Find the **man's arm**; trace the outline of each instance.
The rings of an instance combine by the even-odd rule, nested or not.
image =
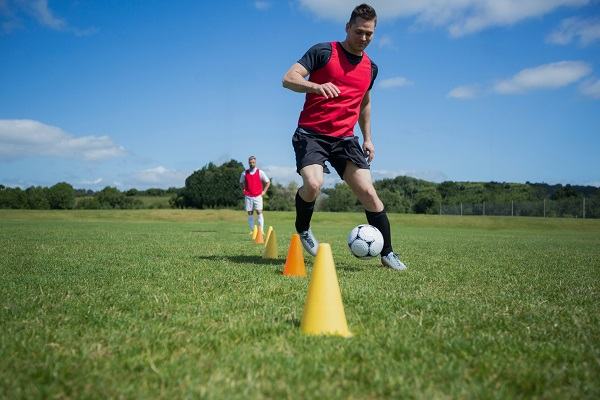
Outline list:
[[[241,189],[243,190],[245,189],[245,185],[244,172],[242,172],[242,175],[240,177],[240,183],[239,181]]]
[[[362,101],[361,106],[359,117],[359,124],[363,137],[363,149],[367,155],[369,164],[373,160],[375,152],[374,146],[372,142],[371,135],[371,108],[370,91],[367,91]]]
[[[319,94],[327,98],[331,98],[336,97],[340,94],[340,90],[333,83],[329,82],[323,84],[319,84],[306,80],[309,74],[309,72],[304,66],[299,63],[294,63],[283,77],[282,83],[283,87],[296,92],[303,93],[310,93]]]
[[[265,186],[263,190],[262,195],[265,195],[267,192],[269,188],[271,183],[270,180],[267,180],[265,184]]]

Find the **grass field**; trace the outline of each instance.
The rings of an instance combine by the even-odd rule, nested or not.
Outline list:
[[[600,398],[600,220],[391,215],[394,241],[409,269],[400,273],[380,267],[378,260],[360,261],[349,255],[344,238],[353,225],[365,222],[362,214],[316,213],[312,226],[320,241],[331,243],[346,314],[353,339],[302,336],[299,326],[309,279],[286,278],[280,274],[293,228],[293,213],[266,213],[266,223],[275,227],[279,244],[279,261],[263,261],[261,247],[249,241],[244,212],[159,210],[111,211],[0,211],[0,398],[210,398],[218,399],[285,398],[360,399],[383,398]],[[309,272],[313,261],[306,256]]]

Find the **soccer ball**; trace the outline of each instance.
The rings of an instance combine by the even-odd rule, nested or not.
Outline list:
[[[352,254],[358,258],[364,259],[377,256],[379,255],[383,247],[383,237],[380,231],[373,226],[366,224],[361,224],[352,229],[348,237],[348,245]]]

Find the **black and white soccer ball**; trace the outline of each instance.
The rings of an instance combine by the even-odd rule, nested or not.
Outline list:
[[[348,237],[348,245],[352,254],[358,258],[364,259],[374,257],[379,255],[383,247],[383,237],[380,231],[372,225],[365,224],[361,224],[352,229]]]

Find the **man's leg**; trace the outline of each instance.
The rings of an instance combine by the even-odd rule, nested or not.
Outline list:
[[[303,180],[303,185],[299,188],[295,198],[296,210],[296,230],[300,233],[309,229],[316,199],[317,198],[323,183],[323,166],[318,164],[312,164],[301,169],[300,174]]]
[[[314,209],[315,202],[323,182],[323,166],[318,164],[313,164],[305,167],[300,170],[300,174],[303,180],[303,185],[299,189],[295,196],[296,214],[296,219],[295,224],[296,230],[300,235],[301,241],[304,247],[311,255],[315,256],[318,249],[318,243],[312,234],[310,227],[310,223]]]
[[[254,224],[253,211],[248,211],[248,224],[251,232],[254,228]]]
[[[247,211],[248,217],[248,223],[250,231],[253,231],[254,227],[253,208],[252,200],[247,196],[246,195],[244,199],[245,205],[245,210]]]
[[[264,219],[263,215],[262,210],[257,210],[258,220],[259,229],[264,233]]]
[[[264,226],[263,205],[263,201],[262,196],[259,196],[254,199],[254,208],[256,211],[259,228],[264,234]]]
[[[384,240],[384,244],[381,253],[383,264],[389,267],[400,270],[407,268],[393,253],[390,224],[382,202],[379,198],[373,185],[370,170],[359,168],[348,160],[344,173],[344,180],[350,187],[361,203],[365,208],[366,217],[369,224],[376,227],[382,234]]]

